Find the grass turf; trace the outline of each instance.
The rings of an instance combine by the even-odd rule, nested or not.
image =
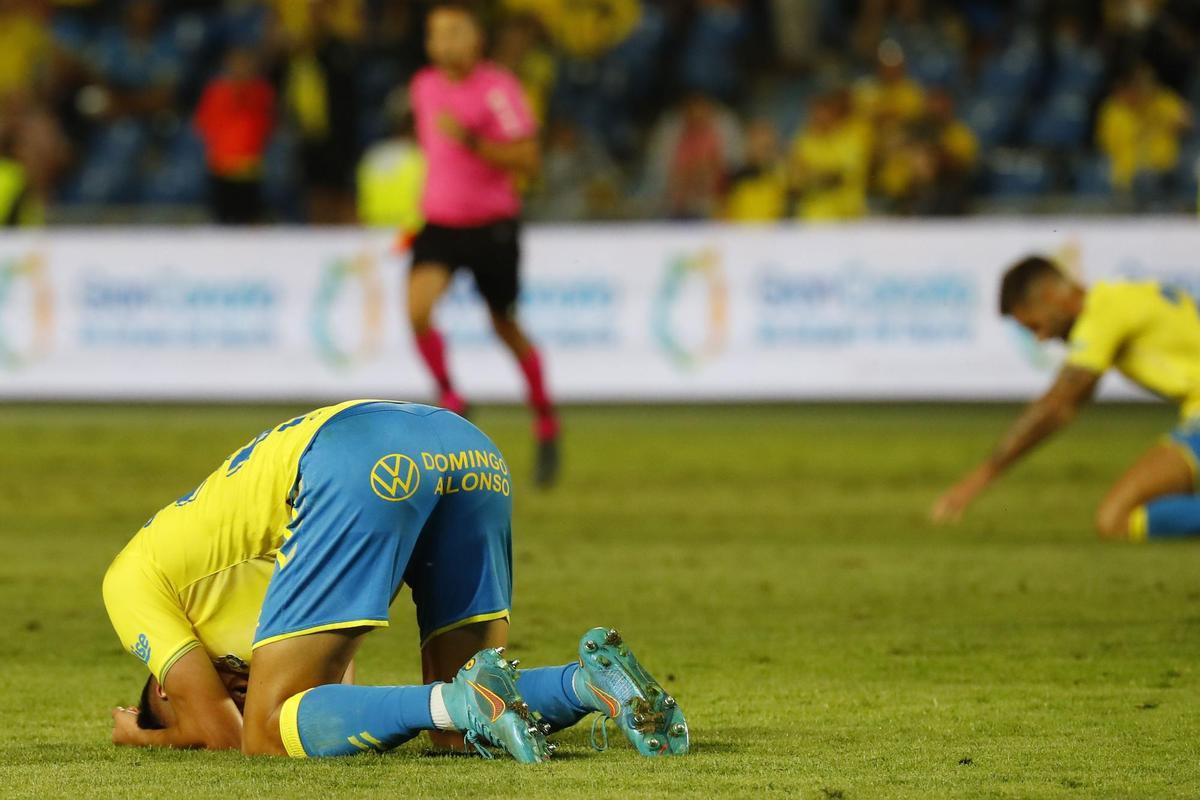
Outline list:
[[[28,797],[522,797],[763,795],[838,798],[1194,796],[1200,783],[1200,704],[1195,663],[1200,652],[1200,548],[1192,544],[1140,547],[1100,545],[1090,533],[1091,512],[1109,482],[1173,420],[1158,407],[1097,407],[984,499],[965,524],[953,529],[930,528],[923,515],[938,491],[989,447],[1013,409],[963,406],[576,409],[568,415],[567,472],[560,488],[542,495],[517,484],[513,651],[527,666],[568,661],[580,632],[595,624],[615,624],[680,700],[693,727],[694,754],[675,760],[639,760],[618,736],[607,754],[588,750],[585,724],[559,735],[560,757],[542,767],[429,755],[421,739],[385,756],[321,761],[249,760],[239,755],[117,749],[108,744],[110,706],[135,702],[143,667],[121,651],[102,608],[98,584],[108,560],[157,507],[188,490],[232,449],[299,408],[6,406],[0,410],[0,626],[6,653],[0,673],[0,795]],[[402,594],[390,629],[370,636],[359,663],[363,683],[413,683],[420,675],[411,610]],[[530,470],[525,416],[515,409],[482,409],[477,420],[505,450],[519,478]]]

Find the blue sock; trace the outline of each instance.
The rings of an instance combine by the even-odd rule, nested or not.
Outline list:
[[[517,685],[518,690],[530,707],[539,712],[555,731],[572,726],[594,710],[582,703],[574,687],[574,678],[579,669],[578,663],[574,662],[563,666],[547,667],[520,670]]]
[[[280,733],[287,752],[294,757],[342,756],[371,751],[382,752],[393,748],[416,736],[420,731],[435,729],[430,709],[431,686],[358,686],[331,684],[317,687],[289,698],[280,711]]]
[[[1150,539],[1177,538],[1200,534],[1200,495],[1174,495],[1159,498],[1145,505],[1145,536]],[[1139,512],[1135,511],[1132,528],[1138,528],[1137,516]]]

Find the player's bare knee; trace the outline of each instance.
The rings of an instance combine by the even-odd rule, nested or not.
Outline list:
[[[283,745],[278,726],[279,713],[277,709],[265,723],[253,724],[248,720],[243,730],[242,745],[242,752],[246,755],[286,755],[286,751]]]
[[[1111,502],[1103,502],[1097,510],[1095,517],[1095,526],[1098,536],[1105,539],[1123,540],[1128,538],[1128,523],[1130,510],[1122,504]]]
[[[421,335],[428,331],[432,324],[432,308],[410,306],[409,311],[409,317],[411,328],[416,335]]]
[[[521,351],[527,347],[526,339],[517,322],[508,316],[497,312],[492,312],[491,319],[493,328],[498,337],[511,349],[515,351]]]

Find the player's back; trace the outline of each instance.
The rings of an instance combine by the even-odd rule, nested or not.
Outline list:
[[[159,676],[197,638],[216,659],[230,654],[247,661],[253,630],[279,548],[288,536],[300,460],[316,433],[341,411],[369,401],[357,400],[319,409],[266,430],[233,453],[192,491],[160,510],[132,539],[111,564],[104,582],[105,601],[119,635]],[[164,618],[163,636],[146,636],[142,620],[150,613]]]
[[[1112,365],[1134,382],[1163,397],[1179,404],[1185,417],[1200,415],[1200,319],[1194,299],[1178,289],[1149,280],[1111,280],[1097,282],[1088,292],[1083,312],[1071,333],[1071,363],[1100,371]]]

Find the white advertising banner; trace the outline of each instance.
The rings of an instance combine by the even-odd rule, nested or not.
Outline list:
[[[1120,276],[1157,278],[1200,297],[1200,226],[1186,220],[1014,221],[1004,222],[891,223],[820,227],[779,226],[657,225],[532,228],[525,232],[521,319],[543,348],[552,387],[562,400],[981,399],[1025,397],[1045,386],[1059,358],[1055,351],[1037,346],[995,311],[999,277],[1005,265],[1028,253],[1074,251],[1084,281]],[[391,235],[368,231],[71,229],[0,235],[0,398],[256,400],[372,396],[427,400],[431,386],[407,330],[403,292],[407,256],[393,251]],[[522,396],[517,369],[490,335],[486,312],[462,274],[436,312],[449,344],[454,375],[471,399],[510,400]],[[1137,396],[1127,385],[1109,380],[1106,396]]]

